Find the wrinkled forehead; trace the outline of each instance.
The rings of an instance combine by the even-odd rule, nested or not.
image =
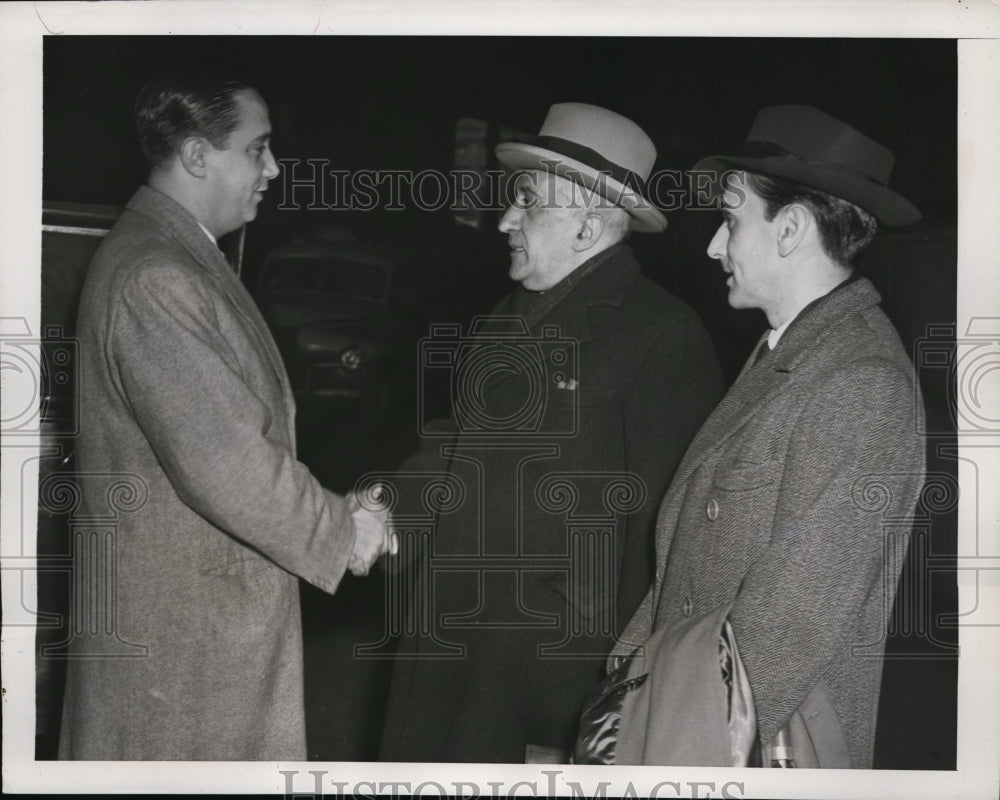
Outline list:
[[[518,171],[515,181],[514,187],[517,192],[536,196],[541,199],[545,208],[555,207],[564,208],[576,207],[581,205],[582,199],[576,184],[572,181],[547,170],[537,170],[527,169]]]
[[[526,186],[524,187],[545,188],[550,186],[554,186],[561,190],[566,190],[573,186],[573,182],[549,170],[526,169],[518,170],[516,181],[517,187]]]

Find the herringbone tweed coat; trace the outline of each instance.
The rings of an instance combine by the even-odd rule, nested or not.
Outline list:
[[[733,386],[695,437],[677,471],[659,511],[656,534],[657,568],[654,584],[631,621],[611,658],[627,653],[657,629],[733,602],[731,619],[753,691],[761,740],[768,743],[812,688],[823,681],[841,720],[854,768],[871,766],[881,670],[881,647],[909,532],[905,520],[911,516],[924,479],[924,445],[917,433],[922,408],[911,364],[892,325],[878,307],[879,295],[863,278],[834,291],[794,321],[776,347],[755,363],[753,355]],[[663,724],[676,725],[677,737],[698,720],[664,718]]]
[[[91,515],[108,515],[108,488],[96,476],[123,475],[142,482],[148,495],[141,507],[119,513],[115,533],[115,638],[147,649],[143,658],[107,657],[115,649],[105,637],[78,636],[69,666],[61,744],[61,758],[168,760],[305,759],[302,648],[297,574],[329,592],[336,589],[353,545],[353,526],[342,498],[324,490],[295,458],[294,404],[278,351],[249,294],[217,248],[180,204],[145,186],[137,192],[89,266],[77,327],[81,346],[81,433],[78,452],[84,508]]]

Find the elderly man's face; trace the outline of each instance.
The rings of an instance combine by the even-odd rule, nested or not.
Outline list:
[[[240,92],[234,97],[238,118],[237,127],[229,134],[225,149],[210,148],[206,156],[210,217],[205,223],[214,235],[223,236],[255,218],[258,206],[269,181],[278,175],[279,171],[269,145],[271,130],[267,107],[258,93],[249,89]]]
[[[509,276],[529,290],[544,291],[555,285],[578,266],[579,258],[574,246],[587,213],[580,195],[569,180],[540,171],[528,171],[520,176],[515,186],[515,201],[507,210],[499,225],[499,231],[508,234],[511,258]]]

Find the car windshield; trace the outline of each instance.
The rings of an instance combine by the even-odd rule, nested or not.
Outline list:
[[[283,257],[270,262],[263,287],[268,292],[292,290],[351,296],[380,301],[385,294],[387,278],[385,270],[376,265],[328,257]]]

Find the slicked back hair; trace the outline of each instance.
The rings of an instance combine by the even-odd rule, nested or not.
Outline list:
[[[847,201],[822,191],[810,188],[797,183],[756,173],[746,172],[748,186],[766,203],[765,218],[771,221],[782,208],[794,203],[801,203],[811,210],[816,221],[824,252],[834,261],[844,267],[852,269],[856,266],[862,252],[871,242],[877,230],[877,221],[870,213]]]
[[[205,137],[215,148],[226,148],[229,134],[237,127],[236,94],[250,88],[239,81],[223,79],[213,73],[199,74],[178,73],[153,80],[143,87],[136,100],[135,117],[138,136],[143,151],[151,167],[161,166],[175,155],[186,138],[193,136]]]

